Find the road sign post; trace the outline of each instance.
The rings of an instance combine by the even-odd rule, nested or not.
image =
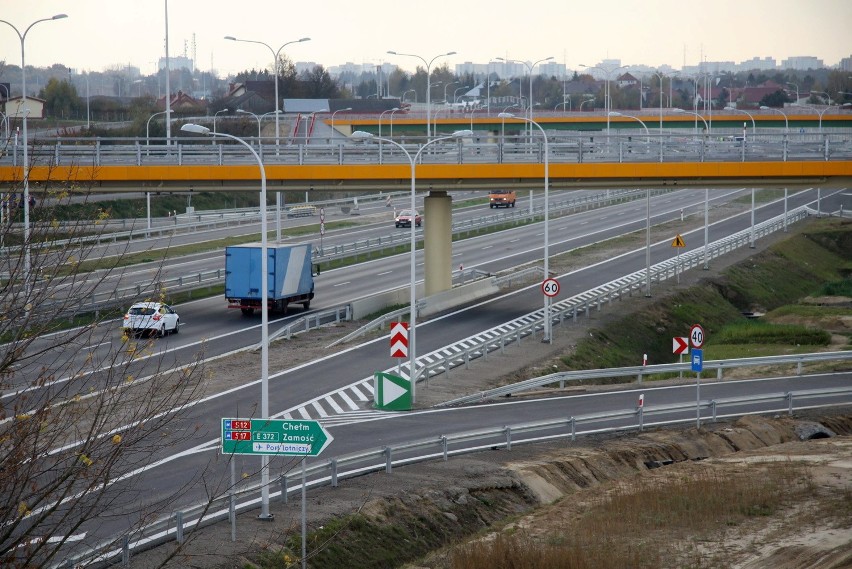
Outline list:
[[[317,456],[333,441],[333,437],[318,421],[261,419],[223,418],[221,425],[221,454],[228,454],[294,456]]]
[[[677,249],[676,272],[676,280],[677,284],[680,284],[680,276],[681,270],[680,255],[681,249],[685,247],[685,243],[681,235],[677,234],[671,245],[672,247]],[[683,213],[681,209],[681,218],[683,217]]]
[[[703,350],[698,348],[692,350],[691,360],[692,364],[691,366],[692,371],[696,372],[696,420],[697,428],[700,428],[701,424],[700,405],[700,380],[701,372],[703,369]]]

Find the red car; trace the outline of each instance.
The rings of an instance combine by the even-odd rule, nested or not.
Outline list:
[[[395,225],[397,228],[402,227],[410,227],[413,218],[415,226],[420,227],[422,223],[422,219],[420,215],[417,211],[411,212],[411,210],[401,210],[395,218]]]

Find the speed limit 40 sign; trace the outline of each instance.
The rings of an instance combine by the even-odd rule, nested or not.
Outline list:
[[[542,282],[541,289],[544,295],[549,297],[553,297],[557,296],[560,290],[560,286],[557,280],[552,278],[548,278]]]
[[[705,334],[702,326],[698,324],[694,324],[690,329],[689,338],[690,343],[693,348],[699,349],[702,347],[705,340]]]

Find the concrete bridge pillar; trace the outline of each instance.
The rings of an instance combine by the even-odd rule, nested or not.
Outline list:
[[[452,288],[452,222],[451,197],[444,191],[431,190],[429,194],[424,200],[424,247],[425,269],[425,295],[429,296]]]

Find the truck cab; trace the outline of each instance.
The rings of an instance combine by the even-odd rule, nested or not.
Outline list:
[[[504,207],[515,207],[516,197],[516,192],[513,190],[494,190],[489,193],[489,208]]]

